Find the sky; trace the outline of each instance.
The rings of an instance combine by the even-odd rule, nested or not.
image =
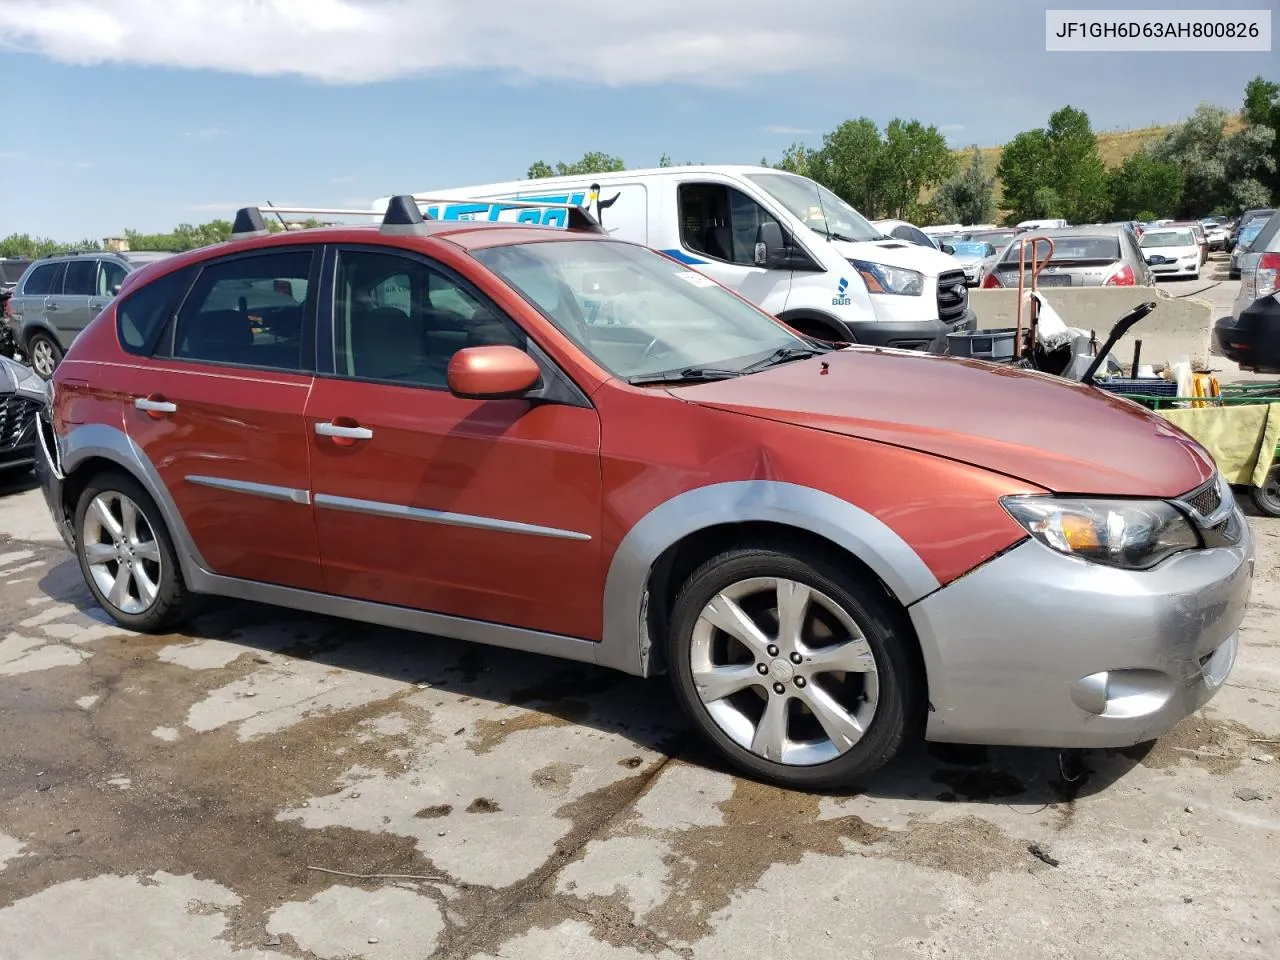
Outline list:
[[[304,0],[0,0],[0,89],[6,93],[0,149],[0,236],[19,231],[69,241],[225,218],[247,204],[367,206],[373,197],[519,179],[534,160],[572,160],[593,149],[620,156],[631,166],[654,166],[664,152],[678,163],[772,163],[794,140],[820,145],[822,134],[846,119],[867,115],[882,125],[896,116],[936,125],[955,146],[1002,143],[1067,103],[1085,110],[1098,131],[1177,121],[1205,100],[1237,110],[1247,81],[1257,75],[1280,79],[1277,53],[1045,53],[1045,9],[1071,7],[1069,0]],[[1213,7],[1207,0],[1127,0],[1129,8]],[[1239,7],[1274,10],[1280,0],[1236,0]]]

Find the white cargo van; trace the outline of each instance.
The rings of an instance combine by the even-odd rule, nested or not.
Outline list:
[[[955,260],[937,250],[889,238],[833,193],[809,179],[761,166],[690,166],[530,180],[415,193],[427,216],[439,219],[507,220],[565,226],[568,211],[562,208],[502,207],[501,199],[586,207],[617,238],[652,247],[728,286],[801,331],[821,338],[942,353],[948,332],[975,328],[963,272]],[[385,210],[389,197],[375,201],[375,210]]]

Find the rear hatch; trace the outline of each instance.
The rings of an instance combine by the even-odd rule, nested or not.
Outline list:
[[[1041,287],[1078,287],[1101,286],[1118,267],[1122,259],[1119,238],[1111,236],[1081,236],[1077,237],[1053,237],[1054,248],[1048,265],[1040,272],[1037,283]],[[1004,287],[1017,287],[1021,245],[1013,243],[996,268],[999,280]],[[1024,283],[1030,285],[1030,267],[1029,261],[1024,276]],[[1032,252],[1029,243],[1025,250],[1025,256],[1030,262]],[[1048,253],[1047,247],[1038,244],[1041,257]]]

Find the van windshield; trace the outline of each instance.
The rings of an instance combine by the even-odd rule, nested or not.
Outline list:
[[[699,272],[645,248],[617,241],[553,240],[473,250],[473,257],[503,280],[608,371],[618,377],[646,381],[717,378],[738,375],[773,357],[784,360],[817,353],[823,348],[798,337],[779,322]]]
[[[809,228],[830,238],[854,242],[884,239],[884,234],[853,208],[828,189],[807,178],[783,173],[747,174],[746,178],[760,187]]]

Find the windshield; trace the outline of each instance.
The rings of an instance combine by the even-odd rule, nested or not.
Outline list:
[[[1266,221],[1261,219],[1256,219],[1248,224],[1240,233],[1239,242],[1243,244],[1249,242],[1257,236],[1261,231]]]
[[[831,238],[853,241],[869,241],[883,238],[882,232],[854,209],[829,190],[806,178],[790,174],[779,173],[775,174],[749,174],[745,177],[760,187],[808,227]]]
[[[1119,238],[1107,236],[1053,236],[1052,262],[1097,260],[1110,262],[1121,259]],[[1005,252],[1003,262],[1016,263],[1022,257],[1029,266],[1033,257],[1032,243],[1013,243]],[[1042,259],[1050,253],[1047,241],[1041,240],[1036,243],[1036,255]]]
[[[953,247],[954,255],[959,256],[985,257],[990,255],[994,252],[991,248],[989,244],[983,242],[961,241],[949,241]]]
[[[1009,231],[1003,231],[972,233],[967,235],[967,240],[986,242],[997,248],[1002,247],[1016,236],[1015,232],[1011,230]]]
[[[1158,247],[1195,246],[1196,242],[1190,230],[1181,229],[1177,230],[1156,230],[1145,232],[1140,241],[1140,245],[1145,248]]]
[[[475,250],[472,256],[515,289],[610,373],[623,379],[700,367],[735,371],[784,349],[811,350],[812,346],[765,313],[742,300],[702,274],[643,247],[613,241],[557,240]]]

